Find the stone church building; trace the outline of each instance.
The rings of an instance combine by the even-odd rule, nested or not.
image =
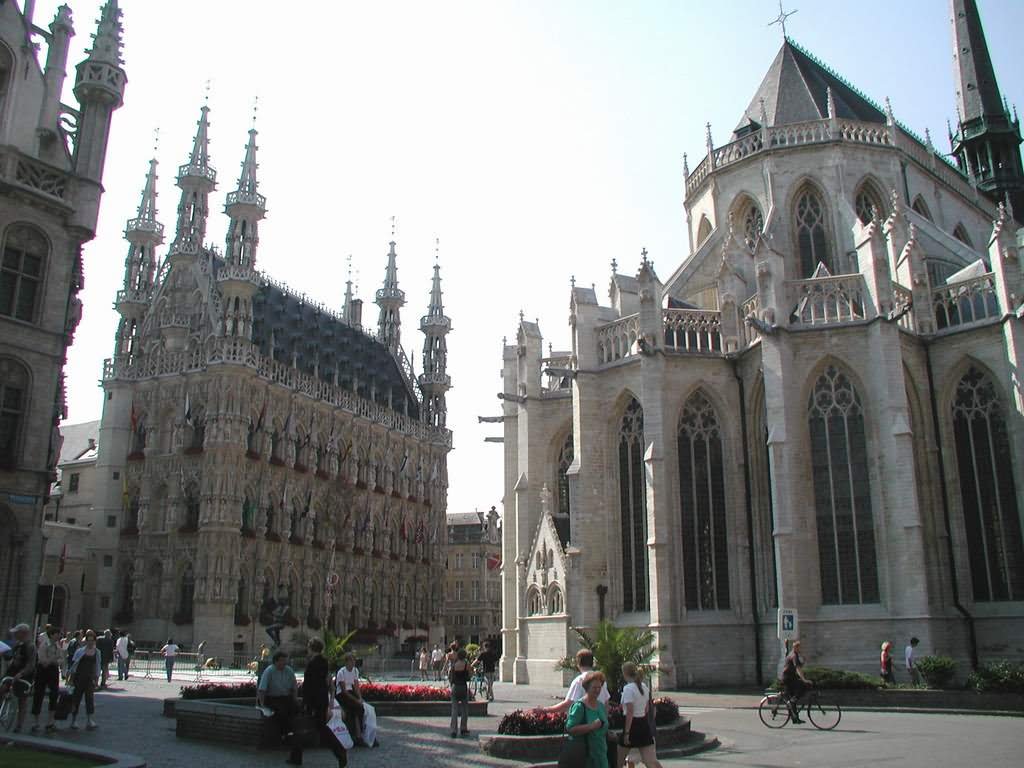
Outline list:
[[[705,157],[684,176],[689,253],[659,276],[645,251],[635,277],[612,269],[607,305],[590,289],[573,285],[569,295],[570,348],[546,353],[538,324],[521,320],[514,342],[504,346],[503,397],[505,496],[502,678],[520,683],[562,680],[553,663],[576,649],[570,627],[591,627],[604,618],[653,630],[659,642],[663,685],[747,683],[772,679],[781,653],[775,623],[778,607],[796,609],[809,663],[876,672],[880,642],[920,637],[923,652],[951,655],[965,671],[973,661],[1024,657],[1024,391],[1024,278],[1019,258],[1024,200],[1019,124],[1000,96],[974,0],[953,0],[951,13],[958,119],[949,138],[955,163],[899,122],[888,102],[880,106],[787,37],[725,145],[714,146],[709,127]]]
[[[78,107],[62,102],[71,39],[75,33],[70,7],[61,4],[47,28],[38,26],[33,17],[34,1],[17,4],[11,0],[0,3],[0,627],[5,632],[14,622],[31,621],[36,609],[36,587],[43,556],[43,511],[62,447],[58,424],[66,414],[63,369],[81,314],[79,292],[84,283],[83,246],[95,236],[112,113],[121,106],[127,79],[121,56],[122,28],[117,0],[105,2],[84,59],[75,66],[73,91]]]
[[[295,292],[256,269],[258,228],[268,209],[257,185],[256,130],[250,130],[238,185],[225,198],[229,226],[223,251],[207,245],[206,224],[217,173],[209,162],[208,107],[203,107],[190,157],[178,169],[177,225],[164,259],[156,260],[165,230],[157,218],[156,160],[151,161],[137,215],[127,222],[124,284],[114,302],[120,318],[113,357],[103,364],[104,401],[96,466],[98,519],[117,516],[120,532],[116,563],[104,587],[113,596],[105,623],[128,628],[139,642],[159,642],[172,634],[178,643],[206,642],[207,655],[251,654],[267,640],[266,627],[280,628],[284,644],[327,627],[337,633],[360,629],[359,640],[389,647],[412,635],[442,637],[447,459],[452,434],[446,427],[447,355],[445,338],[452,324],[443,309],[439,267],[435,264],[428,312],[419,323],[425,338],[420,375],[415,377],[401,342],[401,310],[406,298],[398,283],[395,241],[390,242],[383,287],[375,292],[380,319],[374,332],[362,327],[362,301],[353,297],[351,281],[340,314]]]

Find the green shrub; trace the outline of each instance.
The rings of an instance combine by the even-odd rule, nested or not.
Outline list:
[[[626,662],[632,662],[641,670],[648,681],[660,672],[652,662],[657,653],[665,648],[657,645],[655,636],[650,630],[633,627],[617,627],[609,620],[600,621],[594,632],[573,628],[581,646],[592,650],[596,669],[605,674],[607,686],[613,700],[617,701],[623,685],[621,667]],[[574,657],[566,657],[556,663],[555,670],[577,670]]]
[[[954,677],[956,664],[951,658],[939,656],[925,656],[915,661],[915,665],[929,688],[946,688]]]
[[[465,645],[465,649],[467,656],[467,660],[472,663],[476,658],[479,653],[480,649],[480,645],[475,643],[470,643]]]
[[[968,687],[981,691],[992,691],[1016,693],[1024,693],[1024,662],[1015,662],[1002,660],[981,665],[976,671],[971,673],[968,679]]]
[[[805,676],[819,688],[832,689],[879,689],[882,685],[881,678],[867,674],[816,666],[806,666],[803,671]]]

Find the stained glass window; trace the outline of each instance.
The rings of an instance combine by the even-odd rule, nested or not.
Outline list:
[[[570,511],[569,489],[568,485],[567,472],[574,459],[573,435],[570,431],[563,445],[559,455],[557,473],[558,495],[558,514],[568,516]]]
[[[648,610],[646,491],[643,457],[643,411],[638,401],[631,399],[623,416],[620,431],[619,454],[620,528],[622,547],[622,568],[623,610],[628,612]]]
[[[729,608],[729,580],[722,438],[719,420],[711,403],[703,393],[697,392],[686,403],[679,421],[677,438],[681,501],[685,596],[688,610]]]
[[[757,239],[763,231],[764,221],[762,213],[756,204],[751,202],[746,208],[743,219],[743,233],[744,241],[748,249],[752,251],[755,249]]]
[[[874,529],[869,480],[863,410],[859,396],[847,376],[834,366],[829,366],[816,382],[808,403],[812,466],[822,597],[823,604],[875,603],[879,601]]]
[[[992,380],[973,365],[958,383],[952,407],[958,471],[974,598],[979,601],[1024,600],[1024,552],[1013,471],[1013,461],[1004,410]]]
[[[824,264],[830,272],[834,272],[828,241],[825,219],[825,209],[819,194],[812,187],[805,187],[796,198],[795,222],[802,278],[811,278],[819,262]]]

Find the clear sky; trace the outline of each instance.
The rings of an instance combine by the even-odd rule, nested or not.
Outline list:
[[[539,0],[454,2],[207,0],[124,0],[126,104],[114,117],[97,238],[85,247],[84,317],[68,359],[69,420],[99,418],[101,362],[112,353],[117,316],[110,306],[122,279],[127,245],[122,239],[123,223],[135,213],[157,125],[160,130],[159,218],[171,233],[178,198],[173,171],[186,160],[207,81],[211,80],[211,155],[220,176],[207,236],[222,247],[226,229],[222,198],[236,184],[255,95],[259,95],[259,179],[270,209],[260,231],[258,267],[329,305],[341,307],[348,254],[353,254],[368,323],[377,321],[371,295],[383,279],[391,215],[398,217],[399,282],[407,295],[402,338],[418,369],[422,338],[417,324],[427,305],[434,244],[439,236],[446,311],[451,316],[449,422],[456,444],[449,461],[450,511],[502,506],[502,446],[483,443],[500,425],[477,425],[476,415],[498,415],[502,336],[514,337],[519,310],[536,319],[556,350],[568,348],[569,276],[605,295],[611,259],[633,272],[645,246],[664,279],[686,255],[681,172],[684,151],[694,168],[704,153],[705,123],[710,122],[716,145],[725,142],[781,44],[780,28],[766,26],[779,12],[773,0],[621,2]],[[788,23],[788,34],[877,101],[890,97],[896,118],[946,150],[945,120],[955,115],[948,2],[944,0],[802,0]],[[978,0],[999,82],[1009,101],[1024,106],[1023,1]],[[101,0],[69,0],[75,19],[67,98]],[[35,23],[47,27],[59,2],[38,0]]]

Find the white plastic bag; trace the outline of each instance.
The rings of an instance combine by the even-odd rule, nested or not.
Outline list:
[[[331,712],[331,717],[327,724],[328,728],[345,750],[353,748],[354,744],[353,739],[346,726],[343,719],[341,709],[337,706],[333,706]]]
[[[372,747],[376,741],[377,725],[375,709],[369,704],[363,701],[364,715],[364,726],[363,739],[367,745]]]

